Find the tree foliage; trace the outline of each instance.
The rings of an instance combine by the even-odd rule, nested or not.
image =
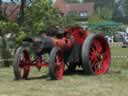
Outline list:
[[[127,16],[128,16],[128,9],[127,11],[128,7],[128,0],[125,0],[124,3],[124,9]]]
[[[8,21],[0,21],[0,36],[6,35],[8,33],[17,33],[19,29],[18,24],[14,22]]]
[[[20,0],[21,4],[20,11],[20,17],[18,19],[18,23],[20,26],[20,32],[17,34],[16,39],[17,44],[18,44],[27,36],[34,36],[41,32],[47,32],[47,30],[51,27],[59,26],[64,27],[72,26],[74,23],[73,17],[72,19],[71,16],[62,16],[61,11],[60,13],[59,9],[56,9],[52,7],[50,2],[48,1],[50,0]],[[31,4],[26,3],[28,2],[31,2]]]
[[[69,17],[71,16],[63,16],[61,15],[59,10],[51,7],[49,0],[11,0],[11,2],[16,3],[16,1],[20,1],[21,2],[20,11],[20,19],[19,17],[18,22],[12,22],[7,19],[5,15],[7,14],[4,14],[4,16],[1,10],[0,11],[0,54],[2,59],[6,59],[10,58],[11,54],[10,48],[12,48],[9,45],[11,39],[13,42],[13,47],[17,48],[16,47],[16,41],[18,45],[25,37],[34,35],[39,33],[40,32],[46,32],[50,26],[54,27],[59,25],[60,26],[64,27],[71,26],[73,24],[73,20]],[[9,66],[9,62],[7,61],[6,60],[3,64],[3,66]],[[28,2],[31,2],[31,4],[28,4]],[[3,3],[1,2],[0,2],[1,5]],[[3,0],[0,0],[1,1]]]
[[[58,9],[52,8],[53,7],[49,4],[49,0],[36,0],[32,2],[31,6],[27,6],[25,9],[24,20],[23,25],[22,23],[23,29],[24,31],[28,33],[26,34],[30,34],[33,33],[31,34],[37,33],[42,31],[46,31],[49,27],[50,26],[54,26],[58,25],[61,26],[65,26],[67,23],[67,19],[69,20],[68,22],[70,23],[70,20],[65,16],[63,16],[61,15],[59,10]]]
[[[10,59],[12,56],[12,48],[13,48],[17,47],[15,45],[15,40],[16,34],[18,34],[20,30],[20,29],[19,25],[15,22],[10,21],[7,19],[7,15],[6,12],[3,11],[6,11],[6,7],[4,10],[2,7],[3,0],[0,0],[0,59]],[[10,62],[6,60],[7,61],[1,62],[2,65],[0,66],[8,67],[10,64]]]
[[[8,21],[0,21],[0,54],[2,59],[10,59],[11,57],[11,51],[12,53],[11,48],[10,46],[13,46],[14,48],[15,44],[15,33],[16,35],[19,31],[19,27],[17,23]],[[10,64],[10,62],[8,61],[4,61],[2,66],[8,67]],[[9,45],[12,41],[13,43],[12,42],[13,45]]]
[[[114,1],[116,0],[101,0],[103,1],[99,0],[96,0],[95,4],[96,14],[98,14],[100,18],[107,19],[111,19],[112,17],[113,9],[114,5]]]
[[[89,24],[93,24],[100,23],[104,21],[105,20],[101,18],[96,14],[94,14],[88,18],[88,22]]]

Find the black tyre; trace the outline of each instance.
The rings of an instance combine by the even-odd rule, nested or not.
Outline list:
[[[83,68],[85,73],[91,75],[89,74],[98,75],[103,74],[107,72],[109,68],[109,64],[111,59],[110,52],[109,44],[108,43],[104,37],[105,36],[103,36],[99,34],[92,34],[88,36],[85,40],[82,47],[82,62]]]
[[[63,76],[64,70],[64,66],[65,66],[64,62],[63,53],[60,49],[61,48],[56,48],[56,47],[52,49],[50,54],[49,63],[49,74],[52,80],[61,80]]]
[[[15,60],[13,65],[13,69],[15,78],[15,80],[26,79],[27,79],[28,75],[29,75],[30,67],[30,59],[27,51],[24,47],[21,47],[17,48],[15,56]]]

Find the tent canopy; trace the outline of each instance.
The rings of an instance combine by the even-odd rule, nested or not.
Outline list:
[[[107,27],[115,27],[123,24],[121,23],[120,23],[112,21],[103,21],[105,22],[100,22],[92,24],[88,24],[88,27],[92,28],[96,29],[94,28]]]

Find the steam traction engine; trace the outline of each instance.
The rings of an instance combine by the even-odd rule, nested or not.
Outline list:
[[[106,40],[103,35],[99,34],[92,34],[88,35],[88,32],[82,28],[78,26],[76,26],[71,28],[64,30],[66,31],[58,31],[58,33],[53,36],[48,35],[44,34],[43,35],[40,40],[39,38],[36,39],[32,38],[28,38],[23,41],[24,42],[30,42],[28,43],[32,45],[28,47],[27,47],[23,44],[16,50],[15,61],[13,66],[15,79],[17,80],[22,79],[27,79],[28,76],[30,71],[30,67],[33,66],[37,67],[39,69],[42,67],[48,67],[49,69],[49,75],[51,79],[55,79],[59,80],[62,79],[65,68],[65,64],[67,67],[67,72],[72,72],[77,69],[75,68],[78,66],[82,67],[85,74],[92,75],[98,75],[106,73],[108,71],[110,60],[110,51],[109,46]],[[29,50],[30,48],[34,54],[30,55]],[[44,59],[44,54],[45,54],[49,55]]]

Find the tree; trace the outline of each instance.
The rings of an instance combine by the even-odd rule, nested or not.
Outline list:
[[[11,58],[11,52],[9,51],[10,47],[8,46],[9,40],[7,39],[13,38],[11,37],[15,37],[14,36],[18,31],[19,33],[19,29],[18,24],[14,23],[15,22],[5,21],[0,21],[0,54],[2,59],[7,59]],[[7,67],[10,65],[9,61],[4,61],[2,66]],[[10,35],[9,37],[7,36]],[[14,44],[14,41],[13,42]]]
[[[128,9],[127,11],[128,7],[128,0],[124,0],[124,9],[127,16],[128,16]]]
[[[97,14],[93,14],[92,16],[89,16],[88,21],[89,24],[94,24],[104,22],[104,19],[100,18]]]
[[[26,0],[21,0],[20,13],[20,19],[19,17],[20,21],[20,22],[24,21],[24,10],[26,2]]]
[[[113,20],[120,22],[122,22],[128,24],[128,21],[127,23],[128,19],[128,9],[127,11],[128,5],[128,1],[126,0],[120,0],[114,4],[113,16]]]
[[[0,59],[6,59],[10,58],[11,54],[11,53],[9,49],[10,49],[8,42],[9,44],[9,40],[7,39],[10,39],[15,36],[13,35],[16,33],[13,33],[18,31],[17,27],[18,29],[18,25],[17,24],[13,22],[9,22],[7,18],[6,17],[6,13],[5,12],[6,10],[5,9],[7,8],[3,9],[2,4],[3,3],[2,0],[0,0]],[[1,66],[6,66],[6,67],[10,65],[9,62],[10,61],[5,61],[1,64],[4,64]],[[14,42],[16,40],[13,40],[13,44]],[[10,37],[7,36],[10,35]]]
[[[24,23],[24,13],[25,15],[24,10],[26,5],[27,7],[29,4],[30,3],[32,3],[32,0],[20,0],[20,12],[19,13],[20,15],[18,19],[19,19],[19,23],[20,25],[23,21]],[[27,4],[28,4],[28,5],[27,5]]]
[[[2,5],[2,0],[0,0],[0,17],[2,14],[2,7],[1,9]]]
[[[10,46],[7,46],[10,44],[8,44],[10,39],[13,39],[14,47],[16,47],[15,40],[19,43],[16,44],[18,44],[23,41],[21,40],[23,39],[27,36],[31,36],[39,33],[44,31],[46,32],[49,27],[52,26],[54,27],[58,25],[64,27],[68,25],[68,26],[74,23],[71,22],[73,22],[70,16],[63,16],[61,15],[59,10],[57,9],[52,8],[52,7],[49,2],[49,0],[20,0],[21,1],[20,12],[20,23],[14,22],[9,21],[7,18],[5,19],[0,18],[0,48],[1,54],[0,54],[3,59],[7,59],[10,58],[11,54],[10,53]],[[3,66],[9,66],[9,61],[5,61],[4,63],[3,61]],[[14,2],[17,0],[12,0],[10,1]],[[31,3],[29,6],[28,2],[30,1]],[[10,34],[9,38],[7,38],[8,34]],[[4,17],[3,15],[1,12],[1,16]],[[5,13],[4,15],[6,15]]]
[[[0,0],[0,20],[2,20],[4,18],[2,12],[2,0]]]
[[[112,17],[113,10],[114,6],[114,1],[116,0],[101,0],[103,1],[99,0],[96,0],[95,4],[96,14],[97,14],[101,17],[99,18],[107,19],[111,19]]]
[[[63,27],[67,24],[67,20],[70,20],[68,22],[70,25],[71,18],[69,19],[69,17],[63,16],[61,15],[59,10],[54,8],[50,5],[49,0],[36,0],[32,2],[31,6],[26,6],[25,10],[24,19],[24,23],[22,24],[23,28],[23,29],[26,33],[27,34],[33,34],[43,31],[47,31],[47,29],[51,26],[57,26],[55,25],[63,26]]]

